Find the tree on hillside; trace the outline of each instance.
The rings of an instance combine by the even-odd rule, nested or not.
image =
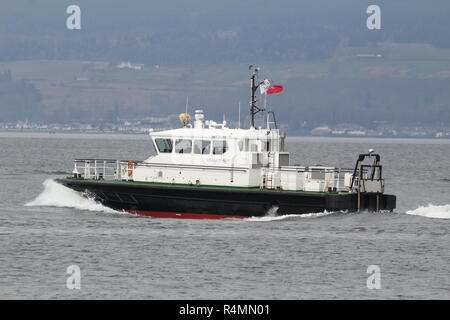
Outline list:
[[[43,110],[42,101],[42,96],[38,90],[31,84],[25,81],[21,80],[18,81],[14,80],[10,71],[3,72],[0,72],[0,121],[4,122],[22,120],[38,120],[43,119],[42,110]]]

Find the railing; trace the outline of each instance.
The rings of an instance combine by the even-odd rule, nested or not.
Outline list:
[[[343,191],[348,191],[350,185],[348,182],[346,185],[346,175],[350,175],[353,173],[353,169],[339,168],[329,168],[307,167],[302,171],[309,174],[310,172],[310,176],[309,180],[319,180],[323,181],[327,188],[322,191],[332,191],[336,192]]]
[[[135,161],[116,160],[108,159],[75,159],[74,164],[73,177],[80,179],[107,180],[133,180],[133,174],[134,168],[137,162]]]
[[[301,166],[287,166],[281,167],[281,171],[287,170],[296,172],[296,174],[302,174],[301,177],[297,177],[297,186],[297,190],[331,192],[340,192],[344,191],[348,192],[350,190],[351,182],[353,175],[353,170],[351,169],[316,166],[305,167]],[[263,177],[262,186],[265,187],[265,183],[268,179],[264,179],[265,175]]]

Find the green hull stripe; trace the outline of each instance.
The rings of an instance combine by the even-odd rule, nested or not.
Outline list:
[[[71,181],[86,181],[100,183],[106,183],[129,184],[147,185],[156,186],[171,186],[189,188],[206,188],[210,189],[213,188],[220,189],[243,190],[257,190],[269,192],[279,192],[294,193],[317,194],[329,194],[338,195],[347,194],[349,193],[329,192],[317,192],[313,191],[293,190],[269,189],[262,189],[258,187],[249,187],[229,186],[207,185],[202,185],[171,183],[150,182],[140,181],[114,180],[105,180],[83,179],[81,180],[69,177],[64,180]]]

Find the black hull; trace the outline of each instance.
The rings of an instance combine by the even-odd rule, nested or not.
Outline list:
[[[145,215],[161,217],[196,218],[214,218],[264,216],[276,207],[278,215],[311,213],[327,211],[357,211],[357,194],[318,193],[296,192],[240,188],[228,188],[196,186],[165,185],[148,183],[74,179],[67,179],[57,179],[57,182],[76,191],[85,192],[106,206],[115,209]],[[363,194],[361,200],[360,210],[376,211],[377,207],[376,195]],[[378,210],[394,210],[396,202],[396,196],[380,194]]]

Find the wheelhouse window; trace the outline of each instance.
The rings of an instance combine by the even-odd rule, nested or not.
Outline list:
[[[210,154],[211,148],[211,141],[207,140],[195,140],[194,143],[194,153],[197,154]]]
[[[172,141],[171,139],[160,138],[156,138],[155,141],[157,148],[160,153],[171,153],[173,148]]]
[[[192,140],[184,139],[177,139],[175,142],[175,152],[178,153],[191,153],[192,151]]]
[[[219,140],[217,141],[213,141],[213,154],[216,155],[220,155],[225,153],[226,151],[227,153],[228,147],[227,142],[224,140]]]

